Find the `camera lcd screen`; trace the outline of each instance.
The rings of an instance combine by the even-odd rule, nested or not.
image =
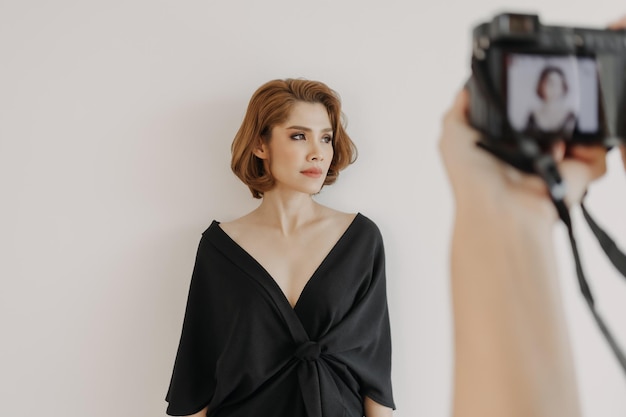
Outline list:
[[[591,57],[577,56],[564,56],[512,53],[506,55],[506,80],[507,112],[510,124],[517,131],[536,138],[544,138],[550,136],[569,139],[575,136],[596,136],[599,132],[599,102],[597,69],[595,59]]]

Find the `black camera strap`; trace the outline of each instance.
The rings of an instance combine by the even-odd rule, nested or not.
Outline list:
[[[550,155],[542,155],[535,159],[535,172],[540,175],[548,187],[552,201],[561,220],[566,226],[574,260],[579,288],[591,312],[593,317],[616,357],[624,372],[626,373],[626,357],[602,317],[597,310],[595,300],[583,270],[569,210],[564,200],[565,192],[564,185],[554,158]],[[605,251],[613,263],[618,259],[616,253],[622,255],[621,261],[625,261],[626,257],[618,250],[615,244],[591,218],[583,205],[583,213],[603,248],[614,248],[617,252],[611,250],[611,255]]]
[[[620,250],[614,241],[593,219],[583,203],[581,203],[582,212],[584,217],[605,253],[616,269],[626,278],[626,255],[622,252]]]
[[[595,301],[592,293],[583,271],[571,220],[568,209],[563,201],[553,201],[561,219],[568,229],[568,234],[575,262],[577,276],[580,289],[597,324],[619,362],[625,373],[626,371],[626,357],[612,334],[603,319],[597,311]],[[583,212],[589,224],[595,224],[596,230],[592,225],[592,229],[603,247],[610,241],[614,246],[614,243],[595,223],[588,214],[583,205]],[[600,239],[596,231],[604,235],[609,240]],[[610,255],[609,257],[614,264],[615,264]],[[624,255],[620,253],[624,261]],[[624,270],[620,270],[623,275]]]
[[[535,141],[511,129],[506,118],[504,122],[509,128],[515,141],[515,148],[505,147],[497,141],[491,139],[483,133],[485,139],[477,145],[507,163],[523,171],[538,174],[547,185],[551,199],[556,208],[560,219],[566,225],[574,259],[579,287],[596,322],[623,370],[626,374],[626,357],[601,316],[598,312],[592,292],[584,274],[573,229],[570,213],[565,203],[565,187],[555,160],[551,155],[541,151]],[[626,277],[626,256],[620,252],[613,240],[595,223],[583,205],[581,205],[585,217],[597,239],[611,261],[620,272]],[[473,77],[469,82],[475,82],[480,92],[499,109],[504,108],[487,77],[488,72],[484,62],[473,57],[472,62]]]
[[[548,154],[538,154],[534,159],[534,171],[543,179],[547,186],[553,203],[561,220],[567,228],[570,243],[575,263],[577,278],[580,290],[591,312],[593,317],[616,357],[624,372],[626,373],[626,357],[602,317],[597,310],[595,300],[583,270],[569,210],[564,200],[565,194],[565,187],[554,158]],[[584,215],[592,230],[611,261],[622,274],[626,276],[624,267],[626,263],[626,256],[620,252],[613,240],[595,223],[583,205],[582,207]],[[520,136],[516,139],[521,143],[531,139]]]

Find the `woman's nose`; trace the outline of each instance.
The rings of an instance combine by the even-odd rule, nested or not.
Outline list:
[[[309,152],[309,160],[314,161],[323,161],[324,157],[322,149],[320,144],[314,143],[313,143]]]

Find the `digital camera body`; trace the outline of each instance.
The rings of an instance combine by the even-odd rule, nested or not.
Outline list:
[[[626,31],[575,28],[542,25],[537,15],[505,13],[496,16],[492,21],[478,25],[473,32],[472,66],[473,74],[468,83],[470,94],[469,122],[484,135],[483,140],[493,147],[516,147],[515,137],[531,138],[544,149],[557,140],[580,144],[601,144],[609,147],[626,141]]]

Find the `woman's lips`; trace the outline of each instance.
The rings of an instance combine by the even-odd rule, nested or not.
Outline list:
[[[309,177],[314,178],[319,178],[322,174],[322,170],[319,168],[312,168],[305,170],[301,171],[301,173]]]

